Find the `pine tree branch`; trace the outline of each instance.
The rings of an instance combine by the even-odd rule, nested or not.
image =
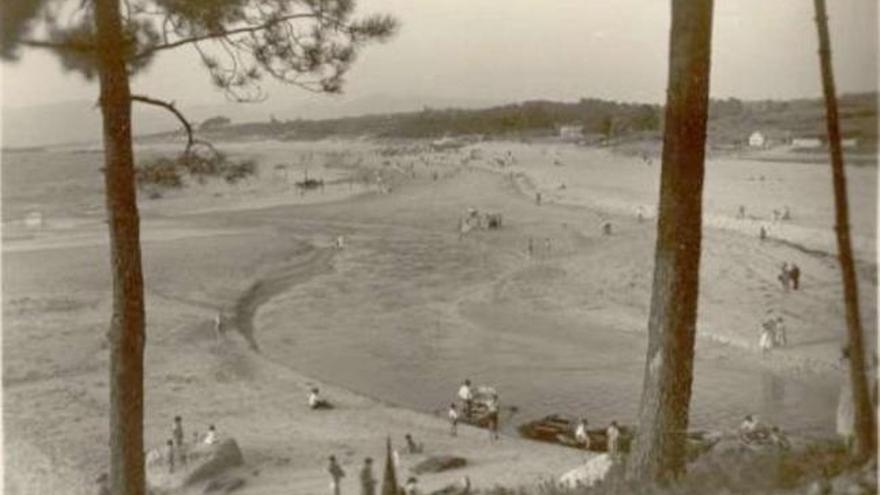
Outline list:
[[[182,124],[187,134],[187,143],[184,154],[188,156],[195,145],[200,144],[206,146],[214,153],[218,153],[212,144],[206,141],[195,139],[191,123],[186,118],[176,107],[173,102],[168,102],[142,95],[132,94],[131,100],[146,104],[160,107],[165,109],[172,113]]]
[[[257,32],[291,20],[309,18],[318,18],[323,17],[318,13],[301,13],[299,14],[293,14],[272,19],[259,25],[249,26],[234,29],[214,31],[206,34],[177,40],[172,42],[152,46],[145,50],[135,55],[135,59],[138,59],[150,56],[156,52],[176,48],[188,44],[194,43],[211,39],[222,38],[238,34]]]

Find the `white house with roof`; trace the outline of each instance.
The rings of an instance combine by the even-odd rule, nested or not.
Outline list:
[[[751,133],[748,139],[748,143],[749,147],[758,148],[763,148],[766,143],[766,139],[763,133],[759,131],[755,131]]]

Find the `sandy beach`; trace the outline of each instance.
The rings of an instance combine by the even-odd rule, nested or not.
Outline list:
[[[582,462],[585,454],[516,438],[515,425],[554,412],[586,416],[595,425],[634,421],[640,392],[653,261],[655,205],[659,162],[556,143],[481,143],[448,153],[432,153],[421,143],[327,142],[309,143],[255,143],[229,145],[228,152],[258,159],[261,174],[241,185],[197,184],[141,203],[148,322],[145,444],[157,448],[169,436],[173,415],[183,415],[187,435],[216,423],[221,436],[236,437],[246,458],[244,494],[327,493],[326,456],[335,454],[348,472],[346,491],[351,493],[364,455],[381,459],[387,435],[400,447],[407,431],[426,444],[426,454],[401,458],[405,468],[434,453],[467,457],[468,468],[420,478],[422,488],[435,489],[468,475],[477,487],[530,484],[558,476]],[[695,427],[733,428],[744,414],[755,413],[802,437],[831,435],[837,390],[844,375],[836,359],[845,333],[840,278],[833,247],[830,171],[821,165],[721,159],[707,163],[698,345],[691,419]],[[6,487],[8,493],[92,493],[92,480],[106,468],[107,353],[103,341],[110,315],[109,280],[99,154],[69,151],[15,153],[3,157],[3,360]],[[876,167],[848,168],[863,317],[871,346],[876,342]],[[485,431],[465,428],[453,439],[442,414],[462,379],[498,387],[505,408],[502,440],[491,443]],[[785,317],[790,345],[763,356],[757,349],[758,327],[769,314]],[[503,213],[503,228],[459,234],[457,224],[468,208]],[[801,291],[784,291],[775,278],[782,262],[797,262],[803,273]],[[308,411],[305,394],[315,384],[339,407],[330,411]],[[306,175],[327,180],[327,189],[302,194],[292,185]],[[219,311],[232,331],[218,338],[211,321]],[[788,206],[792,220],[774,223],[771,211]],[[40,226],[22,221],[33,210],[43,214]],[[761,224],[769,230],[769,240],[757,239]],[[602,235],[602,222],[613,224],[613,234]],[[345,236],[344,249],[332,248],[337,236]],[[145,147],[144,154],[166,151],[163,147]],[[736,218],[739,205],[745,205],[747,218]]]

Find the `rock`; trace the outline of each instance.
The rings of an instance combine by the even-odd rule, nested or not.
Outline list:
[[[465,458],[448,455],[442,455],[440,456],[432,456],[416,465],[412,470],[415,474],[436,473],[442,472],[463,467],[468,463]]]
[[[228,439],[212,447],[206,456],[195,456],[195,459],[191,460],[191,469],[183,481],[183,485],[190,485],[197,482],[217,477],[226,470],[230,468],[242,465],[244,461],[240,450],[235,439]],[[195,455],[200,452],[194,452]]]
[[[603,480],[612,467],[613,463],[612,458],[606,453],[595,456],[584,465],[573,469],[562,476],[558,481],[563,487],[573,489],[579,487],[589,487]]]
[[[224,494],[229,493],[242,487],[245,485],[245,480],[237,477],[222,479],[216,479],[209,482],[203,491],[204,494]]]

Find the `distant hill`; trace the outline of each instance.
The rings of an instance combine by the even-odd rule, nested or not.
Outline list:
[[[279,97],[259,104],[228,103],[205,105],[189,105],[179,102],[179,106],[188,118],[195,123],[217,116],[227,116],[235,123],[258,121],[269,121],[270,117],[281,119],[305,118],[322,119],[369,114],[414,111],[428,106],[454,106],[462,108],[486,107],[498,102],[474,99],[452,99],[428,97],[420,97],[416,95],[372,95],[360,98],[331,97],[324,95],[299,95],[299,100],[279,103]],[[79,143],[98,142],[101,138],[101,126],[100,111],[92,101],[80,100],[35,106],[2,108],[2,145],[7,148],[13,148]],[[173,116],[163,110],[143,105],[133,105],[133,126],[136,136],[176,130],[179,126]]]
[[[576,102],[535,101],[491,106],[492,102],[477,100],[453,100],[381,95],[348,100],[316,95],[295,103],[229,104],[181,107],[194,124],[219,115],[228,117],[232,124],[213,129],[206,135],[215,139],[242,139],[265,138],[288,140],[304,140],[330,137],[427,138],[461,135],[516,138],[556,135],[562,126],[580,126],[588,140],[660,138],[664,109],[658,105],[619,102],[596,99],[582,99]],[[751,101],[734,99],[714,100],[710,103],[709,140],[714,145],[744,146],[751,132],[760,131],[771,142],[783,142],[799,137],[825,137],[824,106],[820,98],[811,99]],[[3,147],[23,147],[100,140],[100,113],[91,102],[80,101],[33,107],[3,109]],[[857,138],[861,149],[877,150],[877,93],[843,95],[840,99],[841,121],[844,137]],[[175,131],[179,124],[164,110],[134,105],[134,131],[141,136]]]
[[[595,99],[582,99],[576,102],[532,101],[480,109],[447,108],[443,109],[426,108],[419,111],[317,120],[276,120],[233,125],[212,131],[214,139],[236,139],[269,138],[293,140],[319,139],[332,136],[394,138],[435,138],[447,136],[480,134],[489,137],[505,136],[515,138],[556,135],[562,126],[579,126],[588,140],[660,138],[664,109],[658,105],[618,102]],[[825,137],[824,100],[817,98],[782,101],[743,101],[735,99],[713,100],[710,105],[709,138],[713,145],[745,145],[751,132],[760,131],[771,142],[782,142],[801,137]],[[857,138],[861,149],[875,150],[877,142],[877,93],[845,95],[840,98],[841,127],[845,138]]]

